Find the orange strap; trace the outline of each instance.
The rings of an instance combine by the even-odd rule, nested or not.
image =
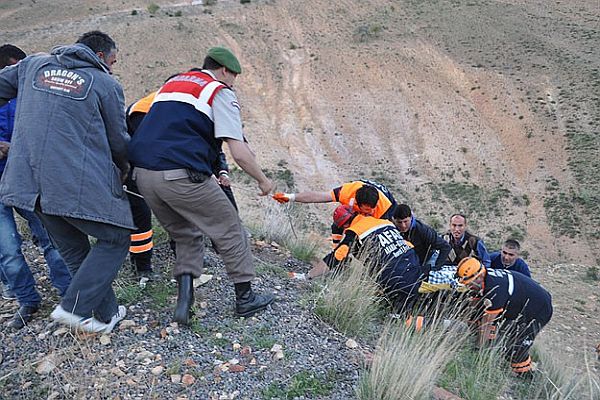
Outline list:
[[[513,363],[511,364],[513,372],[517,373],[521,373],[526,372],[531,370],[531,357],[528,357],[525,361],[518,363]]]
[[[149,242],[149,243],[143,245],[135,246],[130,246],[129,251],[132,253],[142,253],[151,250],[153,247],[153,242]]]
[[[484,311],[486,314],[495,315],[499,314],[504,311],[501,307],[500,309],[494,310],[489,310],[487,309]]]
[[[416,332],[420,332],[422,329],[424,325],[424,317],[422,316],[417,316],[415,322],[415,328]]]
[[[145,240],[151,238],[153,234],[153,230],[148,230],[150,231],[143,232],[141,233],[131,234],[131,240],[132,242],[136,241],[140,241]]]

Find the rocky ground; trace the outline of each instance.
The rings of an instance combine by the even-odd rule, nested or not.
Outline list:
[[[311,311],[312,297],[309,286],[290,281],[286,276],[286,270],[304,270],[306,266],[290,258],[277,247],[261,242],[254,248],[259,276],[254,284],[257,290],[274,293],[278,300],[266,311],[250,319],[236,318],[233,313],[233,289],[216,257],[209,252],[210,265],[205,272],[213,278],[196,289],[197,298],[193,322],[189,328],[171,323],[171,313],[175,302],[176,286],[167,273],[174,260],[166,246],[158,246],[156,261],[160,274],[142,289],[127,267],[123,269],[116,285],[118,297],[128,308],[126,319],[109,335],[81,335],[51,322],[49,314],[58,299],[49,286],[44,269],[43,257],[29,247],[27,254],[44,298],[43,307],[33,322],[19,332],[2,328],[0,335],[0,399],[56,399],[71,398],[104,399],[148,398],[157,399],[249,399],[290,397],[340,399],[352,398],[363,356],[363,350],[316,318]],[[3,301],[0,305],[0,317],[3,323],[15,310],[16,302]]]

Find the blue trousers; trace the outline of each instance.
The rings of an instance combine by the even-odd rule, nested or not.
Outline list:
[[[36,208],[38,214],[52,239],[66,263],[72,275],[72,281],[66,293],[62,298],[61,305],[65,310],[85,318],[94,317],[102,322],[109,322],[118,310],[118,306],[115,294],[112,288],[112,283],[128,253],[130,241],[130,230],[110,224],[68,217],[64,217],[45,214]],[[96,242],[92,247],[87,236],[95,238]]]
[[[20,305],[36,306],[40,303],[41,298],[35,287],[35,281],[32,273],[21,251],[22,240],[18,232],[13,213],[13,208],[5,205],[0,205],[0,273],[3,283],[10,287],[15,294]],[[58,291],[61,296],[65,294],[71,280],[71,275],[64,262],[57,251],[53,246],[43,225],[35,213],[20,209],[15,209],[20,215],[28,221],[34,240],[43,250],[46,261],[48,265],[50,278],[53,285]]]

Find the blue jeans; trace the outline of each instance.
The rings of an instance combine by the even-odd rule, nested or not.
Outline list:
[[[13,208],[0,204],[0,267],[8,285],[14,292],[21,306],[36,306],[40,303],[41,299],[40,295],[35,288],[35,281],[21,250],[21,236],[19,234],[13,213]],[[54,265],[50,268],[57,268],[53,275],[60,276],[64,281],[59,283],[52,281],[61,293],[64,293],[69,285],[70,275],[65,280],[64,275],[67,271],[63,262],[62,267]]]
[[[22,239],[18,232],[13,213],[13,208],[0,204],[0,265],[3,284],[7,284],[15,294],[20,306],[36,306],[40,303],[41,298],[35,287],[35,281],[32,273],[21,251]],[[33,235],[37,237],[44,250],[53,286],[57,288],[61,297],[65,293],[70,283],[70,274],[60,256],[52,246],[40,220],[34,213],[21,210],[16,210],[29,221]]]
[[[129,251],[130,239],[130,230],[105,223],[97,222],[75,218],[56,216],[42,213],[37,207],[36,212],[44,224],[53,242],[57,247],[64,259],[73,277],[70,285],[61,302],[62,309],[85,318],[94,317],[102,322],[109,322],[118,311],[118,307],[115,294],[112,288],[112,283]],[[96,243],[91,247],[88,236],[96,238]]]

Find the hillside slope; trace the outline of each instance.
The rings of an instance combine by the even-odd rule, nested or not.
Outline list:
[[[494,248],[509,235],[522,239],[532,262],[577,262],[597,265],[599,232],[594,227],[598,213],[598,119],[600,105],[597,97],[599,55],[592,45],[598,40],[598,5],[594,0],[551,4],[541,1],[338,1],[254,1],[248,4],[222,0],[210,6],[191,4],[200,2],[155,1],[161,8],[150,14],[147,1],[68,2],[60,1],[5,1],[0,7],[4,41],[18,44],[29,52],[46,51],[57,43],[70,43],[82,32],[92,29],[106,30],[116,38],[122,51],[114,72],[123,84],[128,102],[159,86],[170,74],[200,65],[207,47],[226,44],[239,55],[245,70],[236,85],[243,107],[246,131],[266,169],[291,171],[298,189],[326,189],[346,180],[361,177],[377,179],[391,186],[400,200],[409,202],[420,217],[445,230],[448,215],[460,209],[471,216],[474,230]],[[327,215],[320,209],[314,209],[320,219]]]

